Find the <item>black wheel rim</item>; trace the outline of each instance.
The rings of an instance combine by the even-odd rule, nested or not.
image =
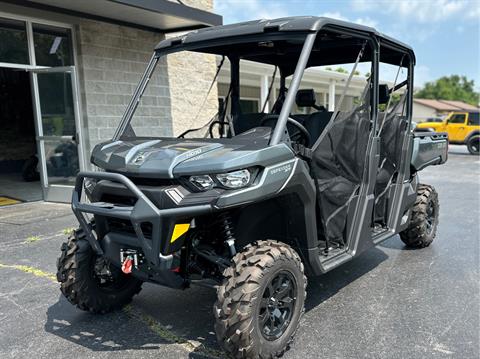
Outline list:
[[[426,228],[427,234],[431,234],[434,228],[435,224],[435,208],[433,202],[429,202],[426,214],[427,214],[426,219]]]
[[[476,139],[478,140],[472,140],[471,147],[474,153],[479,153],[480,145],[480,139]]]
[[[281,337],[288,327],[291,321],[295,307],[297,287],[294,277],[289,271],[280,271],[272,278],[265,289],[260,302],[259,322],[259,326],[263,336],[268,340],[275,340]]]

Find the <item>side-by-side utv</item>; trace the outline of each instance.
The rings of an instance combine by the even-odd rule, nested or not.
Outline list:
[[[315,276],[329,271],[352,259],[371,247],[397,234],[407,247],[421,248],[429,246],[436,235],[439,210],[437,193],[431,185],[420,184],[418,172],[427,166],[442,164],[447,160],[447,136],[439,132],[415,132],[411,124],[413,81],[415,58],[411,48],[368,27],[327,18],[293,17],[274,20],[261,20],[197,30],[159,43],[113,138],[94,147],[91,160],[97,171],[78,173],[71,206],[81,226],[61,248],[57,277],[66,298],[81,309],[96,313],[105,313],[125,306],[146,282],[182,289],[198,284],[217,288],[217,300],[214,305],[215,329],[219,341],[229,355],[236,358],[271,358],[281,355],[291,343],[303,312],[308,275]],[[216,75],[224,63],[229,63],[230,85],[219,111],[200,129],[192,129],[178,135],[157,135],[153,130],[145,131],[135,123],[135,116],[148,115],[153,108],[142,109],[142,97],[164,57],[181,51],[214,55],[221,59]],[[278,69],[279,85],[269,95],[276,100],[270,111],[247,112],[241,102],[239,62],[244,60],[270,65]],[[318,103],[314,89],[305,88],[302,78],[308,69],[333,64],[353,64],[349,76],[345,76],[338,104],[332,112]],[[359,64],[369,64],[365,87],[345,106],[349,86]],[[380,84],[379,64],[392,65],[406,73],[406,80]]]

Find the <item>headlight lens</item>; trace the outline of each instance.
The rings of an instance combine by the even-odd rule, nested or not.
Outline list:
[[[248,185],[250,181],[251,175],[249,170],[243,169],[244,170],[239,170],[223,174],[217,174],[216,177],[219,182],[224,186],[228,188],[235,189],[244,187]]]
[[[213,188],[214,186],[214,182],[212,178],[208,175],[197,175],[189,177],[189,180],[192,184],[200,190],[205,191]]]

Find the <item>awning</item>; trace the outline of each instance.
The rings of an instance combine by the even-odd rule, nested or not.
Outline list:
[[[189,30],[218,25],[222,25],[222,17],[216,14],[184,5],[179,2],[175,2],[166,0],[83,0],[79,1],[71,0],[0,0],[18,5],[50,11],[75,16],[140,28],[158,32],[172,32]]]

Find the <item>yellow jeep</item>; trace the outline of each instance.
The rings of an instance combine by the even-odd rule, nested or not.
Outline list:
[[[463,144],[467,145],[468,151],[472,154],[479,155],[480,143],[480,111],[467,111],[463,112],[457,111],[459,112],[452,112],[441,122],[424,122],[417,125],[417,129],[430,129],[437,132],[448,132],[449,143],[454,144]]]

